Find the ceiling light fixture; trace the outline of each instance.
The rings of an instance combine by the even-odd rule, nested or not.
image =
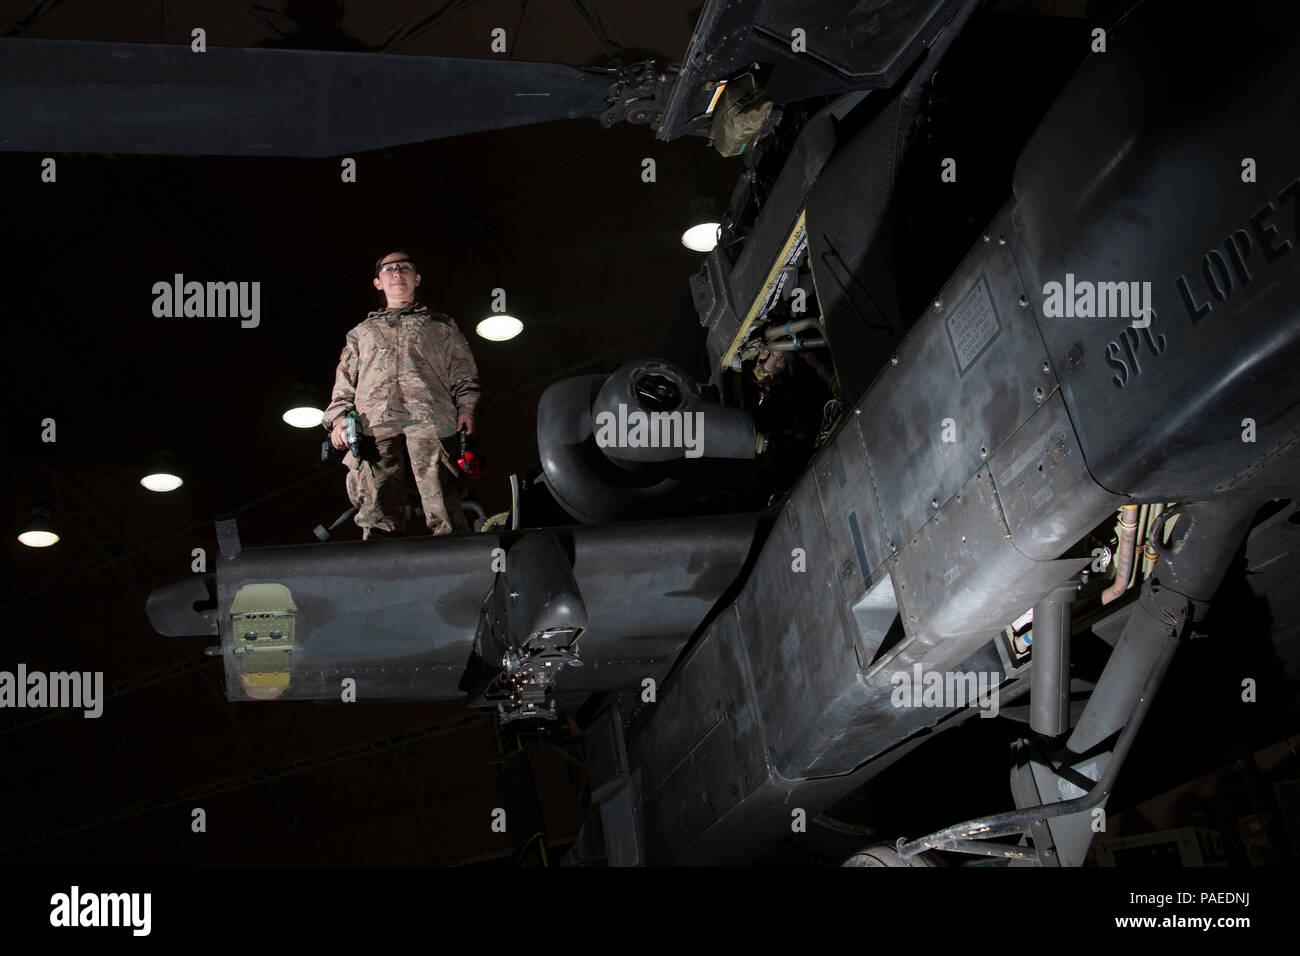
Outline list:
[[[51,546],[59,541],[60,537],[51,523],[49,510],[43,507],[35,506],[30,509],[31,519],[24,531],[17,536],[20,543],[33,548],[42,548]]]
[[[706,195],[701,195],[690,200],[688,218],[684,221],[690,226],[682,233],[681,242],[686,248],[703,253],[711,252],[718,242],[721,217],[716,203]]]
[[[140,483],[148,490],[161,493],[175,490],[183,484],[183,480],[179,476],[175,458],[170,452],[160,451],[155,454],[150,461],[146,474],[140,479]]]
[[[478,335],[490,341],[504,341],[514,338],[522,331],[523,323],[513,316],[506,314],[498,314],[489,316],[478,323],[475,329]]]
[[[694,251],[704,253],[712,252],[717,243],[720,223],[712,221],[697,224],[689,228],[682,234],[681,241],[685,247]]]
[[[319,397],[315,389],[309,384],[300,381],[295,386],[289,400],[290,406],[282,415],[282,420],[293,427],[303,429],[321,426],[324,411],[319,405]]]

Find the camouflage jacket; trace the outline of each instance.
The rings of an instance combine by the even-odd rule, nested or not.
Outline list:
[[[477,369],[468,344],[451,317],[418,304],[400,309],[386,308],[369,314],[365,320],[349,332],[337,368],[331,401],[323,416],[323,426],[329,431],[337,418],[355,408],[364,426],[413,422],[433,423],[442,437],[456,434],[458,411],[476,412],[480,397]]]

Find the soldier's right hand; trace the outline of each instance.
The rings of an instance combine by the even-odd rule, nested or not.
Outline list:
[[[335,449],[344,450],[348,448],[348,446],[345,435],[345,427],[346,423],[344,418],[340,418],[335,421],[330,434],[331,443]]]

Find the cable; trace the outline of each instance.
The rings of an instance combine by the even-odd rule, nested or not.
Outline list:
[[[1163,531],[1166,521],[1171,517],[1175,517],[1182,514],[1182,507],[1173,507],[1161,512],[1151,523],[1143,547],[1152,551],[1158,555],[1162,554],[1160,539],[1163,535]]]

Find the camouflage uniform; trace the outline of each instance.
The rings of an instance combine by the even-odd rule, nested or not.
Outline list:
[[[418,304],[399,309],[387,308],[368,314],[367,319],[349,332],[338,366],[331,400],[322,420],[327,432],[339,417],[354,409],[359,414],[362,434],[374,436],[379,460],[357,462],[350,451],[344,458],[349,470],[346,485],[349,498],[359,510],[355,520],[369,538],[372,528],[400,534],[404,530],[405,490],[402,449],[405,442],[430,532],[440,534],[470,530],[464,518],[458,486],[460,471],[447,447],[457,448],[457,412],[475,413],[481,396],[476,367],[467,342],[452,319]]]

